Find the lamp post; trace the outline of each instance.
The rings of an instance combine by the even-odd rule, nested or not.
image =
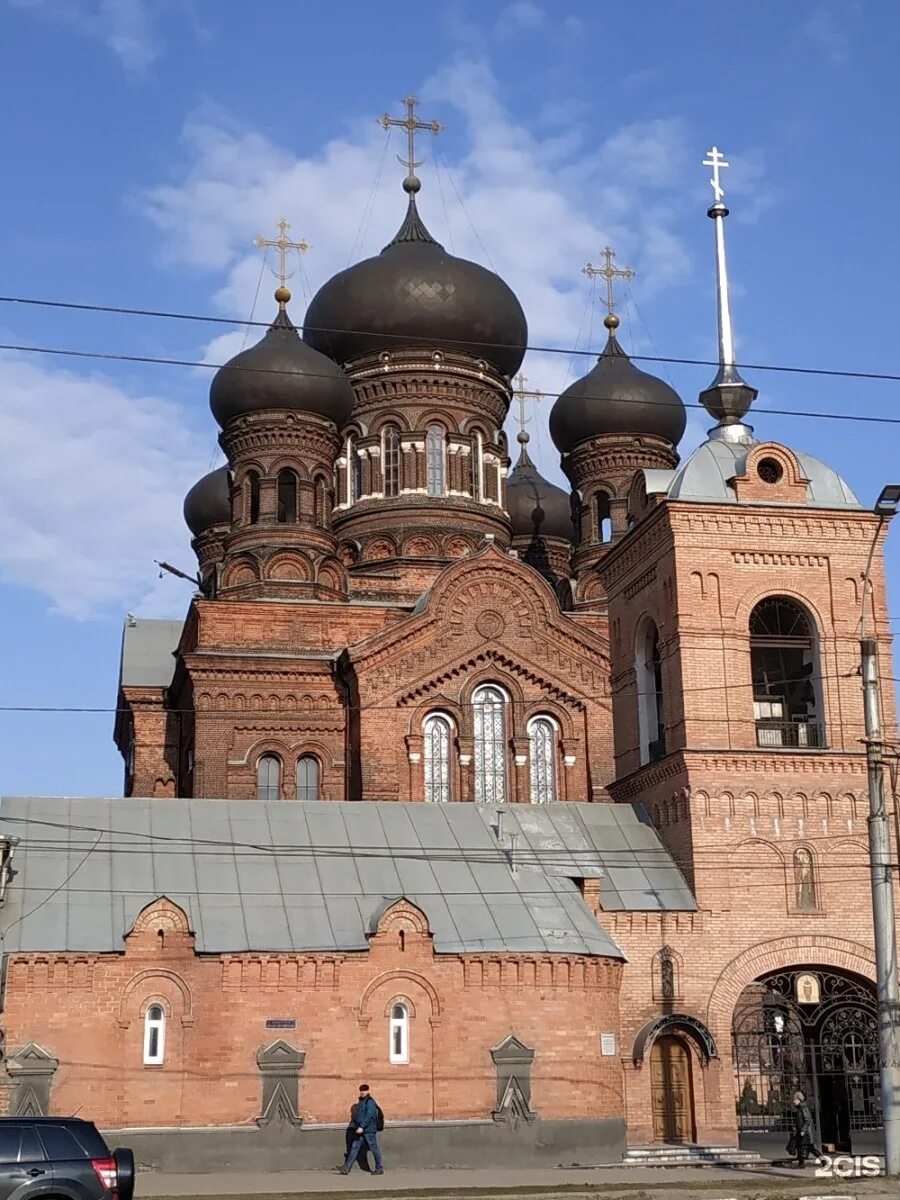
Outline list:
[[[900,508],[900,484],[883,487],[874,507],[878,522],[871,546],[864,579],[860,625],[860,640],[869,802],[868,832],[876,966],[880,1063],[880,1081],[884,1134],[886,1175],[900,1175],[900,1050],[897,1045],[898,1019],[900,1015],[900,990],[897,974],[896,938],[890,839],[884,796],[884,755],[876,638],[866,636],[869,578],[881,528]]]

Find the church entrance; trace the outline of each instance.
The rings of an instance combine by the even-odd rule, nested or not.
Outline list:
[[[877,1004],[873,985],[861,978],[823,968],[805,967],[768,974],[745,989],[734,1011],[733,1042],[739,1131],[788,1135],[791,1127],[791,1102],[794,1091],[804,1091],[810,1103],[823,1149],[852,1154],[854,1141],[881,1127],[878,1057]]]
[[[654,1141],[676,1143],[695,1141],[694,1105],[690,1056],[686,1046],[678,1037],[662,1036],[652,1044],[650,1060],[653,1130]]]

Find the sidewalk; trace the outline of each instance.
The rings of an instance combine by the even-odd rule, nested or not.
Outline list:
[[[664,1193],[666,1200],[688,1200],[699,1195],[706,1200],[730,1200],[735,1197],[783,1197],[797,1199],[824,1196],[897,1198],[897,1183],[883,1178],[848,1180],[817,1179],[812,1168],[803,1171],[767,1166],[752,1167],[633,1168],[616,1165],[611,1167],[539,1169],[386,1170],[385,1176],[373,1177],[355,1169],[349,1177],[322,1171],[302,1171],[244,1174],[232,1172],[190,1175],[165,1175],[138,1171],[136,1197],[140,1200],[151,1197],[244,1197],[327,1196],[360,1197],[374,1192],[385,1198],[390,1195],[439,1197],[443,1196],[539,1194],[542,1198],[584,1192],[613,1199],[618,1196],[636,1200]]]

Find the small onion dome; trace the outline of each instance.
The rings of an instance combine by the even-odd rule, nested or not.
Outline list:
[[[291,293],[285,288],[279,288],[276,293],[280,308],[275,320],[261,341],[233,357],[214,376],[210,389],[210,407],[214,417],[222,428],[234,417],[261,410],[292,410],[317,414],[331,419],[339,428],[349,417],[354,397],[349,381],[339,367],[330,359],[314,350],[302,340],[289,318],[285,307]]]
[[[231,524],[230,477],[230,467],[222,466],[204,476],[190,489],[185,498],[183,511],[185,521],[195,538],[213,526]]]
[[[542,477],[528,455],[526,444],[530,436],[522,431],[517,437],[522,447],[518,462],[509,475],[507,486],[507,509],[512,523],[513,537],[551,537],[574,541],[570,496],[567,492]]]
[[[306,314],[304,336],[308,344],[342,364],[365,354],[424,346],[454,350],[490,363],[505,376],[512,376],[521,365],[527,341],[527,321],[517,297],[500,277],[476,263],[450,255],[430,234],[418,215],[414,196],[420,182],[412,175],[404,183],[409,195],[408,213],[398,233],[379,255],[363,260],[324,283],[313,299]]]
[[[619,319],[612,314],[604,320],[610,334],[607,343],[593,370],[565,390],[554,404],[549,421],[551,437],[560,453],[567,453],[582,441],[605,434],[656,435],[676,445],[685,431],[686,411],[678,394],[664,381],[637,368],[620,346],[615,334]]]

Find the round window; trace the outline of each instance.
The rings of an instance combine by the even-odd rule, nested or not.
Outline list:
[[[762,481],[768,484],[776,484],[782,479],[783,473],[783,467],[775,458],[762,458],[758,464],[757,469],[757,474]]]

